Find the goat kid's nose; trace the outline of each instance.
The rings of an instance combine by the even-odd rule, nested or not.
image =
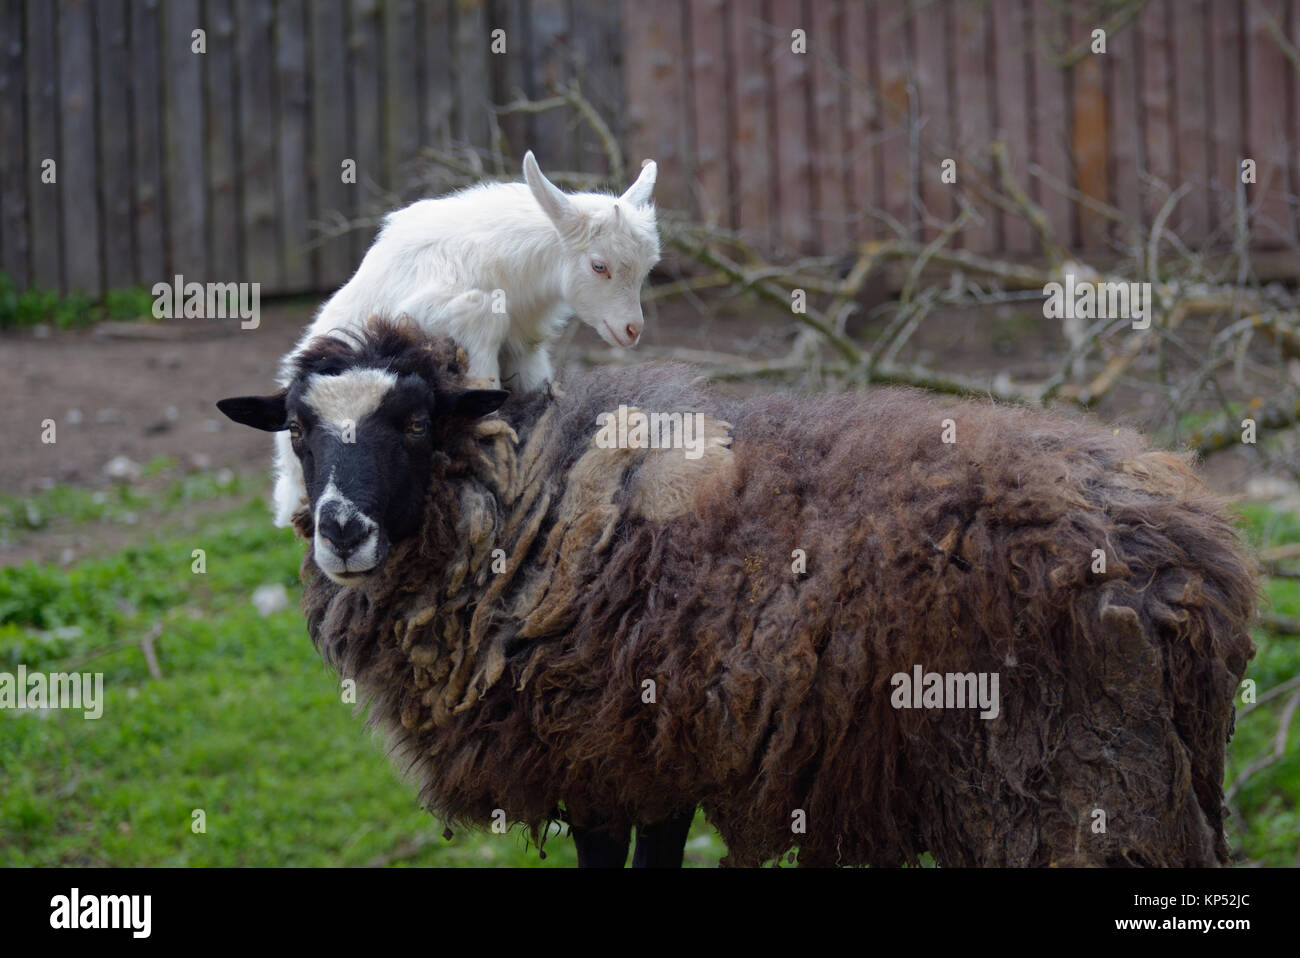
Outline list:
[[[356,515],[348,517],[341,525],[334,516],[322,518],[319,531],[322,537],[327,540],[336,554],[343,558],[355,550],[368,535],[368,527]]]
[[[625,330],[632,344],[637,342],[641,333],[642,326],[634,323],[628,323]]]

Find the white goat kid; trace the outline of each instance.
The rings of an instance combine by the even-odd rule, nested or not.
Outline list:
[[[281,384],[290,381],[292,359],[315,337],[358,329],[372,315],[395,318],[405,314],[431,333],[446,333],[467,350],[469,376],[518,392],[538,388],[554,377],[549,350],[568,318],[575,315],[613,346],[631,347],[639,340],[644,324],[639,291],[660,253],[655,209],[651,202],[657,171],[654,161],[646,161],[637,179],[621,197],[596,193],[564,193],[544,176],[530,150],[523,162],[524,183],[481,184],[440,198],[423,200],[390,214],[353,277],[327,301],[281,366]],[[283,431],[276,436],[275,523],[284,526],[305,500],[301,468]]]

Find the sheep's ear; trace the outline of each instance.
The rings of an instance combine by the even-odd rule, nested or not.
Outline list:
[[[532,152],[528,150],[523,163],[523,171],[525,179],[536,201],[564,238],[571,238],[577,235],[582,223],[582,215],[574,206],[567,196],[542,173]]]
[[[444,398],[448,415],[468,420],[476,420],[496,411],[510,395],[509,391],[485,389],[458,390]]]
[[[287,428],[286,389],[269,396],[253,396],[226,398],[218,401],[216,405],[222,413],[235,422],[265,431],[280,431]]]
[[[651,201],[657,175],[657,164],[652,160],[646,160],[638,178],[627,190],[620,199],[636,207],[642,207],[648,205]]]

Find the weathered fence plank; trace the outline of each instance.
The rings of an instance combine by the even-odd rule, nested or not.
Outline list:
[[[1058,241],[1068,245],[1074,233],[1074,203],[1065,191],[1072,187],[1070,120],[1066,72],[1053,61],[1066,44],[1065,20],[1058,7],[1034,4],[1032,8],[1032,76],[1033,104],[1031,128],[1034,139],[1033,161],[1042,169],[1044,176],[1031,179],[1032,194],[1048,215]]]
[[[376,202],[375,192],[382,184],[387,185],[387,177],[383,167],[383,128],[380,95],[380,72],[376,67],[380,60],[380,29],[378,0],[352,0],[349,13],[348,56],[347,72],[353,109],[351,119],[350,134],[353,152],[348,155],[356,161],[356,183],[347,187],[353,192],[355,209],[367,209]],[[374,230],[358,230],[351,233],[346,243],[352,262],[358,264],[373,238]]]
[[[872,55],[875,38],[875,9],[867,4],[846,3],[844,9],[843,34],[844,77],[846,189],[851,214],[850,236],[857,243],[884,235],[873,213],[882,204],[879,192],[879,115],[875,77],[875,59]]]
[[[270,5],[256,0],[236,0],[237,26],[235,60],[239,81],[240,175],[243,236],[241,246],[243,258],[242,268],[246,280],[259,282],[272,289],[280,289],[282,282],[278,229],[276,137],[270,133],[268,109],[274,104],[273,45],[274,10]]]
[[[276,25],[276,84],[278,111],[278,191],[281,199],[280,244],[284,291],[304,291],[314,288],[314,260],[310,222],[312,217],[311,178],[305,173],[310,167],[309,137],[311,101],[307,68],[307,15],[304,0],[279,0]]]
[[[1191,191],[1180,203],[1171,220],[1172,229],[1181,237],[1205,237],[1209,229],[1211,201],[1208,189],[1208,136],[1210,124],[1207,114],[1209,93],[1206,83],[1209,51],[1205,46],[1205,0],[1186,0],[1177,5],[1172,42],[1176,138],[1177,184],[1191,186]]]
[[[102,244],[105,288],[125,287],[135,282],[136,269],[132,233],[132,185],[130,113],[129,92],[122,79],[129,71],[129,53],[127,45],[128,13],[126,0],[100,0],[95,5],[97,21],[95,35],[98,108],[96,118],[100,148],[97,181],[103,218]]]
[[[1215,228],[1222,244],[1230,244],[1235,230],[1237,197],[1241,164],[1246,148],[1245,124],[1247,113],[1243,106],[1244,65],[1242,61],[1242,23],[1245,8],[1234,0],[1211,0],[1207,28],[1210,32],[1207,47],[1212,51],[1211,72],[1213,122],[1210,133],[1210,183],[1213,202]]]
[[[1285,196],[1288,186],[1288,162],[1290,134],[1286,112],[1287,93],[1293,86],[1285,56],[1270,26],[1285,33],[1285,8],[1282,0],[1259,0],[1249,6],[1247,12],[1247,93],[1246,98],[1248,156],[1257,163],[1257,183],[1246,186],[1246,196],[1254,211],[1252,225],[1257,243],[1276,244],[1294,240],[1295,229]]]
[[[954,67],[953,105],[955,158],[959,158],[958,187],[962,189],[977,177],[984,182],[991,182],[989,147],[992,135],[995,96],[990,52],[993,48],[988,8],[980,3],[958,2],[953,9],[954,41],[952,47]],[[989,209],[984,223],[974,222],[965,227],[958,238],[962,247],[987,254],[997,248],[997,214]]]
[[[23,0],[4,0],[0,5],[0,36],[5,37],[0,53],[0,257],[0,267],[21,291],[27,287],[31,267],[27,211],[27,158],[25,154],[26,138],[24,134],[26,85],[23,64]]]
[[[451,146],[454,135],[454,87],[451,33],[453,24],[448,0],[430,0],[420,6],[423,19],[421,30],[424,62],[421,129],[423,145],[446,150]],[[359,51],[352,50],[354,61],[360,59]]]
[[[336,4],[310,3],[312,120],[311,149],[314,177],[314,219],[326,223],[356,214],[356,186],[343,183],[343,162],[354,157],[355,141],[349,139],[346,94],[346,31],[343,8]],[[326,290],[342,285],[355,269],[350,239],[327,238],[317,246],[318,281]]]
[[[65,284],[70,289],[98,295],[102,287],[102,270],[96,160],[98,147],[95,117],[94,34],[94,11],[88,0],[62,0],[59,4],[59,81],[60,159],[57,167],[63,224]]]
[[[829,254],[842,254],[849,250],[852,211],[846,181],[845,115],[848,91],[843,79],[844,43],[844,6],[836,1],[810,5],[811,22],[808,26],[808,50],[812,129],[809,144],[810,153],[816,248]]]
[[[727,106],[726,22],[724,0],[705,0],[690,5],[692,50],[691,119],[694,130],[697,172],[692,206],[697,217],[706,225],[727,227],[731,225],[730,183],[728,176],[728,158],[729,140],[726,126],[717,122],[720,103]]]
[[[916,95],[915,76],[911,68],[912,48],[910,13],[903,7],[882,6],[877,9],[876,53],[879,61],[879,93],[882,105],[881,136],[884,210],[904,232],[905,237],[915,237],[917,233],[919,198],[913,159],[916,125],[913,121]]]
[[[1029,189],[1027,168],[1032,156],[1031,114],[1032,92],[1026,76],[1031,56],[1032,43],[1024,0],[993,0],[991,7],[995,53],[994,66],[995,111],[997,137],[1004,144],[1011,174],[1025,189]],[[999,247],[1009,252],[1027,251],[1035,246],[1032,228],[1024,218],[1005,210],[999,217]]]
[[[1075,184],[1080,194],[1102,204],[1110,204],[1108,160],[1109,155],[1107,105],[1102,59],[1105,55],[1088,52],[1071,71],[1069,86],[1072,94],[1071,127],[1071,153]],[[1077,230],[1074,240],[1082,249],[1097,250],[1106,248],[1111,220],[1080,199],[1075,203],[1074,214]],[[1068,38],[1068,47],[1091,40],[1093,21],[1074,18]]]
[[[1108,36],[1104,68],[1107,72],[1107,93],[1110,118],[1108,133],[1110,176],[1112,204],[1123,213],[1129,224],[1140,229],[1146,221],[1141,173],[1145,166],[1145,154],[1140,111],[1140,38],[1138,25],[1134,23]],[[1111,230],[1114,239],[1128,241],[1129,229],[1117,227]]]
[[[391,188],[396,189],[410,176],[409,163],[420,147],[420,117],[419,102],[422,70],[428,67],[420,64],[418,25],[414,0],[385,0],[383,10],[384,54],[382,60],[384,71],[384,140],[387,151],[387,180]]]
[[[769,81],[765,68],[769,38],[765,31],[760,0],[731,0],[730,13],[734,115],[729,133],[732,154],[730,168],[734,174],[733,219],[741,233],[750,241],[767,248],[774,240],[770,181],[773,175],[769,150],[771,135],[768,110]],[[629,61],[627,81],[630,92],[641,89],[639,75],[632,71]],[[625,61],[635,59],[625,47]],[[629,103],[629,114],[636,109]]]
[[[205,67],[206,133],[210,238],[210,269],[214,282],[234,282],[240,274],[241,219],[240,192],[237,180],[239,168],[239,125],[236,107],[238,78],[235,72],[235,28],[234,9],[231,0],[205,0],[203,21],[207,36],[207,52],[203,57]]]
[[[623,20],[623,46],[629,85],[643,91],[644,95],[628,105],[628,150],[633,171],[639,165],[639,158],[655,157],[659,166],[656,194],[664,205],[689,208],[689,186],[693,173],[686,125],[680,119],[687,114],[689,101],[681,45],[680,4],[673,2],[659,5],[637,4],[625,5]]]
[[[950,104],[948,73],[951,53],[948,42],[948,3],[934,3],[917,12],[913,20],[916,42],[915,68],[918,94],[918,117],[921,125],[916,158],[922,205],[925,217],[922,235],[924,239],[932,239],[955,216],[954,185],[941,182],[941,160],[952,157],[953,144],[949,110]]]
[[[134,242],[137,261],[137,282],[149,288],[159,281],[170,281],[167,271],[172,230],[165,214],[163,183],[163,118],[161,80],[161,26],[157,0],[131,0],[130,11],[131,89],[132,93],[133,195]]]
[[[793,29],[798,28],[807,33],[807,24],[802,18],[801,4],[796,0],[771,0],[772,35],[770,47],[770,74],[772,78],[773,107],[777,120],[774,128],[776,167],[773,181],[776,191],[777,226],[780,243],[778,252],[785,255],[808,253],[816,247],[815,209],[813,201],[812,180],[815,174],[809,147],[809,75],[808,54],[793,51]]]
[[[203,57],[193,51],[193,31],[201,26],[198,0],[176,0],[162,5],[162,60],[164,67],[164,165],[166,214],[170,228],[169,271],[197,281],[206,281],[208,270],[207,247],[207,209],[204,137]]]

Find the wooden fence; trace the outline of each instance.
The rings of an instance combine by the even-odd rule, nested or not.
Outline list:
[[[337,214],[355,216],[370,191],[395,191],[422,145],[491,144],[490,104],[544,94],[575,75],[626,146],[632,165],[650,155],[661,163],[659,201],[737,230],[776,254],[846,251],[854,242],[904,232],[930,238],[957,212],[955,193],[987,174],[989,143],[1005,141],[1013,168],[1068,247],[1105,248],[1115,230],[1093,199],[1149,225],[1172,189],[1188,185],[1168,224],[1188,245],[1228,245],[1241,157],[1256,160],[1258,182],[1246,188],[1257,247],[1297,243],[1300,0],[1150,0],[1133,23],[1108,33],[1106,52],[1061,68],[1060,54],[1089,38],[1098,2],[1078,2],[1067,15],[1047,0],[943,0],[869,3],[856,0],[317,0],[0,0],[0,267],[23,285],[89,291],[171,278],[259,281],[265,293],[329,290],[350,275],[371,237],[358,232],[322,243],[316,226]],[[571,116],[560,112],[502,116],[498,126],[516,153],[531,145],[548,169],[603,169],[596,139]],[[980,252],[1021,253],[1033,245],[1028,223],[1004,212],[966,228],[958,244]],[[958,187],[940,181],[940,162],[957,159]],[[357,183],[343,182],[345,160],[356,161]],[[204,30],[205,52],[195,53],[195,29]]]
[[[1171,191],[1189,186],[1167,223],[1187,244],[1229,245],[1241,158],[1256,160],[1257,183],[1246,188],[1256,246],[1295,245],[1297,233],[1297,111],[1300,4],[1283,0],[1150,0],[1122,30],[1088,15],[1101,4],[1076,1],[1064,15],[1058,3],[992,0],[916,3],[801,2],[797,0],[691,0],[667,12],[655,3],[624,7],[625,72],[632,153],[657,156],[668,193],[706,220],[743,231],[762,245],[786,252],[836,252],[855,241],[896,235],[896,226],[928,239],[957,214],[955,188],[941,181],[941,159],[955,158],[959,185],[989,174],[989,146],[995,137],[1005,142],[1014,170],[1066,246],[1089,251],[1105,247],[1116,232],[1091,200],[1100,200],[1149,227]],[[957,244],[976,251],[1014,253],[1032,248],[1031,226],[1018,216],[996,213],[964,231]],[[1109,25],[1105,55],[1090,53],[1091,30]],[[1079,44],[1084,55],[1069,68],[1057,64]],[[792,50],[802,30],[807,53]]]

